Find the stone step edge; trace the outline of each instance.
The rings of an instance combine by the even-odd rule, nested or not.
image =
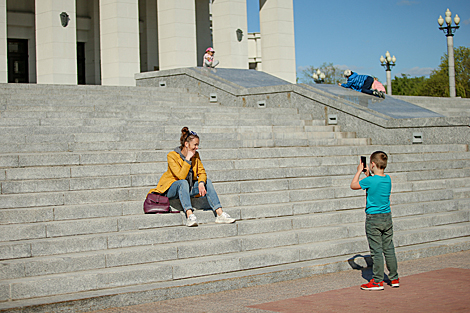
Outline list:
[[[119,251],[124,253],[138,249],[144,249],[148,247],[156,245],[166,247],[173,246],[182,241],[175,241],[158,244],[153,244],[130,246],[100,250],[95,250],[80,252],[73,252],[54,255],[46,255],[27,258],[11,259],[2,260],[3,264],[37,262],[43,260],[50,260],[68,258],[74,258],[84,256],[93,256],[111,254],[117,253]],[[284,244],[266,247],[257,247],[253,249],[211,254],[206,254],[199,256],[192,256],[188,257],[140,263],[130,263],[106,267],[105,269],[112,268],[118,268],[124,266],[135,266],[158,262],[175,261],[222,255],[229,255],[233,253],[245,253],[260,251],[267,249],[274,249],[299,245],[318,244],[330,241],[330,239],[321,239],[312,241],[288,245]],[[297,228],[275,231],[281,233],[288,235],[294,233],[316,232],[316,230],[321,229],[325,231],[341,228],[353,228],[357,227],[362,228],[364,224],[364,220],[359,221],[349,222],[339,224],[335,223],[321,226],[315,226],[311,228]],[[249,239],[266,236],[272,233],[261,232],[263,233],[253,233],[222,237],[201,239],[202,244],[214,241],[224,241]],[[400,237],[402,233],[415,233],[421,230],[425,231],[431,228],[451,226],[470,222],[469,221],[458,221],[443,223],[439,223],[424,227],[400,229],[395,231],[396,236]],[[458,215],[460,211],[446,211],[408,216],[394,217],[394,220],[402,218],[418,219],[425,215],[436,215],[443,216],[451,214]],[[74,272],[63,272],[49,273],[41,275],[33,275],[22,277],[4,279],[9,280],[51,275],[73,273]],[[340,241],[351,239],[359,239],[365,236],[361,234],[350,237],[347,235],[333,239]],[[77,271],[97,270],[101,268],[90,268]]]
[[[121,187],[97,189],[89,189],[69,191],[57,191],[35,192],[30,192],[6,194],[0,195],[0,198],[15,198],[30,195],[39,196],[44,195],[63,196],[67,194],[74,194],[98,191],[126,191],[144,188],[144,187]],[[292,204],[311,203],[319,201],[324,201],[350,198],[351,199],[364,198],[363,194],[355,193],[357,194],[345,195],[340,195],[332,197],[324,196],[324,198],[311,198],[299,200],[292,200],[281,202],[248,205],[242,204],[235,206],[228,205],[223,208],[230,208],[249,207],[264,205],[287,204]],[[434,189],[427,189],[395,192],[394,194],[404,195],[415,194],[423,195],[427,196],[433,192],[441,192],[447,194],[453,192],[453,189],[443,188],[438,188]],[[0,210],[17,209],[22,209],[52,207],[59,207],[71,205],[71,203],[62,202],[53,204],[37,206],[5,207],[1,207]],[[302,192],[307,193],[314,190],[317,191],[330,190],[332,187],[318,187],[320,188],[301,189],[285,190],[285,192]],[[258,192],[256,194],[270,194],[278,193],[278,191],[264,191]],[[430,200],[426,197],[425,202],[440,200],[452,200],[450,195],[443,199]],[[102,203],[109,203],[113,201],[109,201],[107,202],[87,202],[79,203],[82,205]],[[415,202],[407,201],[407,203],[418,203],[424,201],[417,198]],[[235,193],[233,194],[222,194],[229,196],[240,196],[240,193]],[[143,204],[146,195],[144,194],[141,200]],[[256,193],[252,193],[243,195],[252,196]],[[129,199],[125,200],[134,202],[138,200]],[[469,190],[468,186],[461,189],[464,190]],[[346,185],[342,188],[349,191]],[[394,204],[402,204],[400,201]],[[149,189],[154,188],[152,185]]]
[[[442,145],[438,144],[428,145],[417,147],[406,145],[368,145],[367,150],[384,150],[393,151],[393,148],[413,147],[414,148],[404,152],[390,152],[392,159],[394,154],[399,155],[420,155],[426,153],[438,153],[443,154],[464,153],[469,152],[468,145],[462,144],[446,144]],[[47,155],[49,154],[56,155],[60,154],[65,155],[89,153],[90,154],[100,154],[104,151],[93,151],[68,152],[64,151],[54,152],[22,152],[0,153],[0,157],[3,156],[38,155],[44,154]],[[288,150],[293,147],[276,147],[254,148],[245,148],[244,147],[231,149],[227,148],[219,149],[221,148],[204,149],[204,151],[218,151],[223,150],[220,152],[235,151],[246,151],[255,149],[257,150]],[[348,150],[343,152],[346,154],[332,155],[335,156],[347,156],[363,154],[363,150],[367,147],[358,147],[353,149],[360,150],[352,152],[350,147],[333,147],[327,146],[321,148],[331,150],[336,153],[338,148],[344,149]],[[445,146],[455,150],[440,150],[436,152],[426,151],[427,148],[440,147]],[[133,150],[120,150],[118,151],[105,151],[107,153],[137,153]],[[139,150],[140,153],[154,152],[159,151],[169,152],[169,150],[163,150],[148,149],[144,150]],[[324,157],[330,155],[322,154],[316,155],[304,155],[307,157]],[[302,149],[306,149],[311,150],[317,147],[299,147]],[[278,158],[295,157],[299,156],[294,155],[292,156],[278,156]],[[407,163],[410,161],[404,161],[401,163]],[[261,156],[253,159],[263,158]],[[178,144],[176,141],[175,146]]]
[[[177,281],[155,283],[133,286],[122,287],[104,290],[82,292],[71,294],[0,303],[0,313],[17,309],[22,312],[53,312],[65,311],[84,312],[115,307],[120,307],[147,303],[230,290],[304,278],[316,275],[339,272],[354,269],[358,270],[367,267],[367,259],[370,251],[365,251],[357,258],[352,258],[346,255],[267,267],[202,277],[182,279]],[[470,250],[470,237],[462,237],[396,248],[397,258],[399,262]],[[356,264],[351,266],[351,261]]]
[[[204,262],[215,257],[225,259],[236,258],[239,256],[252,253],[260,255],[265,254],[269,254],[278,250],[289,249],[300,249],[299,251],[308,247],[318,245],[325,244],[333,242],[341,245],[348,242],[361,243],[362,247],[366,244],[365,235],[358,235],[351,238],[340,238],[332,240],[325,240],[318,242],[308,242],[292,246],[286,246],[266,247],[265,249],[249,251],[231,252],[221,255],[208,255],[196,257],[192,259],[204,259],[197,262]],[[25,279],[44,279],[48,280],[69,274],[81,276],[84,273],[92,274],[98,271],[105,271],[112,272],[119,268],[124,269],[129,269],[129,267],[140,269],[143,267],[148,267],[148,264],[165,263],[184,262],[182,263],[192,262],[190,257],[189,259],[185,258],[186,259],[174,260],[164,260],[152,262],[144,264],[130,264],[111,268],[80,270],[68,273],[52,273],[39,276],[20,277],[20,278],[5,279],[6,282],[11,283],[20,282]],[[432,242],[454,238],[469,237],[470,233],[465,232],[465,235],[460,236],[456,236],[453,234],[440,239],[432,239],[425,241],[419,241],[419,244],[428,242]],[[415,230],[414,229],[401,231],[404,233],[400,234],[398,239],[409,234],[416,234],[419,230]],[[441,227],[445,230],[449,230],[449,225],[442,225],[440,226],[427,227],[423,228],[425,232],[437,227]],[[461,223],[456,223],[456,228],[461,226],[468,228],[468,222]],[[325,257],[308,256],[308,260],[320,259]],[[405,243],[400,246],[411,246],[417,243]],[[179,280],[179,278],[174,279],[164,279],[167,281]],[[327,255],[333,256],[337,254],[328,254]],[[347,253],[357,253],[353,251]],[[259,268],[260,266],[255,266],[254,268]],[[262,268],[270,265],[261,266]],[[363,224],[359,222],[355,224]]]

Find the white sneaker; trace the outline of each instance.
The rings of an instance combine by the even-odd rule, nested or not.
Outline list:
[[[195,215],[196,214],[192,214],[187,218],[186,225],[186,226],[191,227],[193,227],[198,226],[197,219]]]
[[[230,217],[227,213],[223,212],[222,214],[216,217],[215,223],[231,223],[235,222],[235,219]]]

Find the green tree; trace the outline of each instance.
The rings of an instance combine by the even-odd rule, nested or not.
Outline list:
[[[441,63],[438,68],[432,71],[430,76],[418,89],[418,93],[423,96],[449,97],[448,61],[448,56],[446,53],[441,59]],[[456,91],[456,95],[465,98],[470,98],[470,48],[461,46],[454,50]]]
[[[339,68],[334,66],[333,63],[328,63],[324,62],[320,67],[309,66],[308,68],[301,71],[301,76],[297,78],[297,82],[309,84],[315,83],[312,77],[313,73],[319,69],[325,74],[325,78],[324,83],[329,84],[337,84],[338,82],[342,82],[343,78],[342,76],[342,72]]]
[[[392,91],[394,95],[402,95],[415,96],[419,95],[419,90],[420,86],[424,83],[426,79],[424,76],[418,77],[410,77],[410,75],[405,74],[401,74],[401,78],[396,76],[392,79]]]

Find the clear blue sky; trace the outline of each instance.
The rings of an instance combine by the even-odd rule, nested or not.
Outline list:
[[[439,15],[443,15],[448,7],[452,13],[452,19],[457,13],[461,19],[460,26],[454,37],[454,47],[463,46],[470,47],[470,0],[406,0],[374,1],[358,0],[354,1],[342,0],[325,1],[309,0],[293,0],[297,72],[310,65],[319,66],[324,62],[332,63],[342,68],[348,68],[361,74],[376,76],[382,81],[386,81],[385,69],[380,65],[379,57],[388,51],[397,58],[396,66],[392,68],[392,77],[404,73],[413,76],[428,76],[431,70],[437,68],[443,55],[447,52],[446,38],[437,22]],[[259,0],[247,0],[248,22],[248,32],[259,32]]]

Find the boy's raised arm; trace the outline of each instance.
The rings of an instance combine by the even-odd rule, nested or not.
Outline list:
[[[359,178],[361,173],[364,168],[362,162],[360,162],[357,168],[357,171],[350,185],[350,188],[354,190],[358,190],[362,189],[359,183]],[[366,166],[367,171],[366,174],[367,177],[368,170]]]

